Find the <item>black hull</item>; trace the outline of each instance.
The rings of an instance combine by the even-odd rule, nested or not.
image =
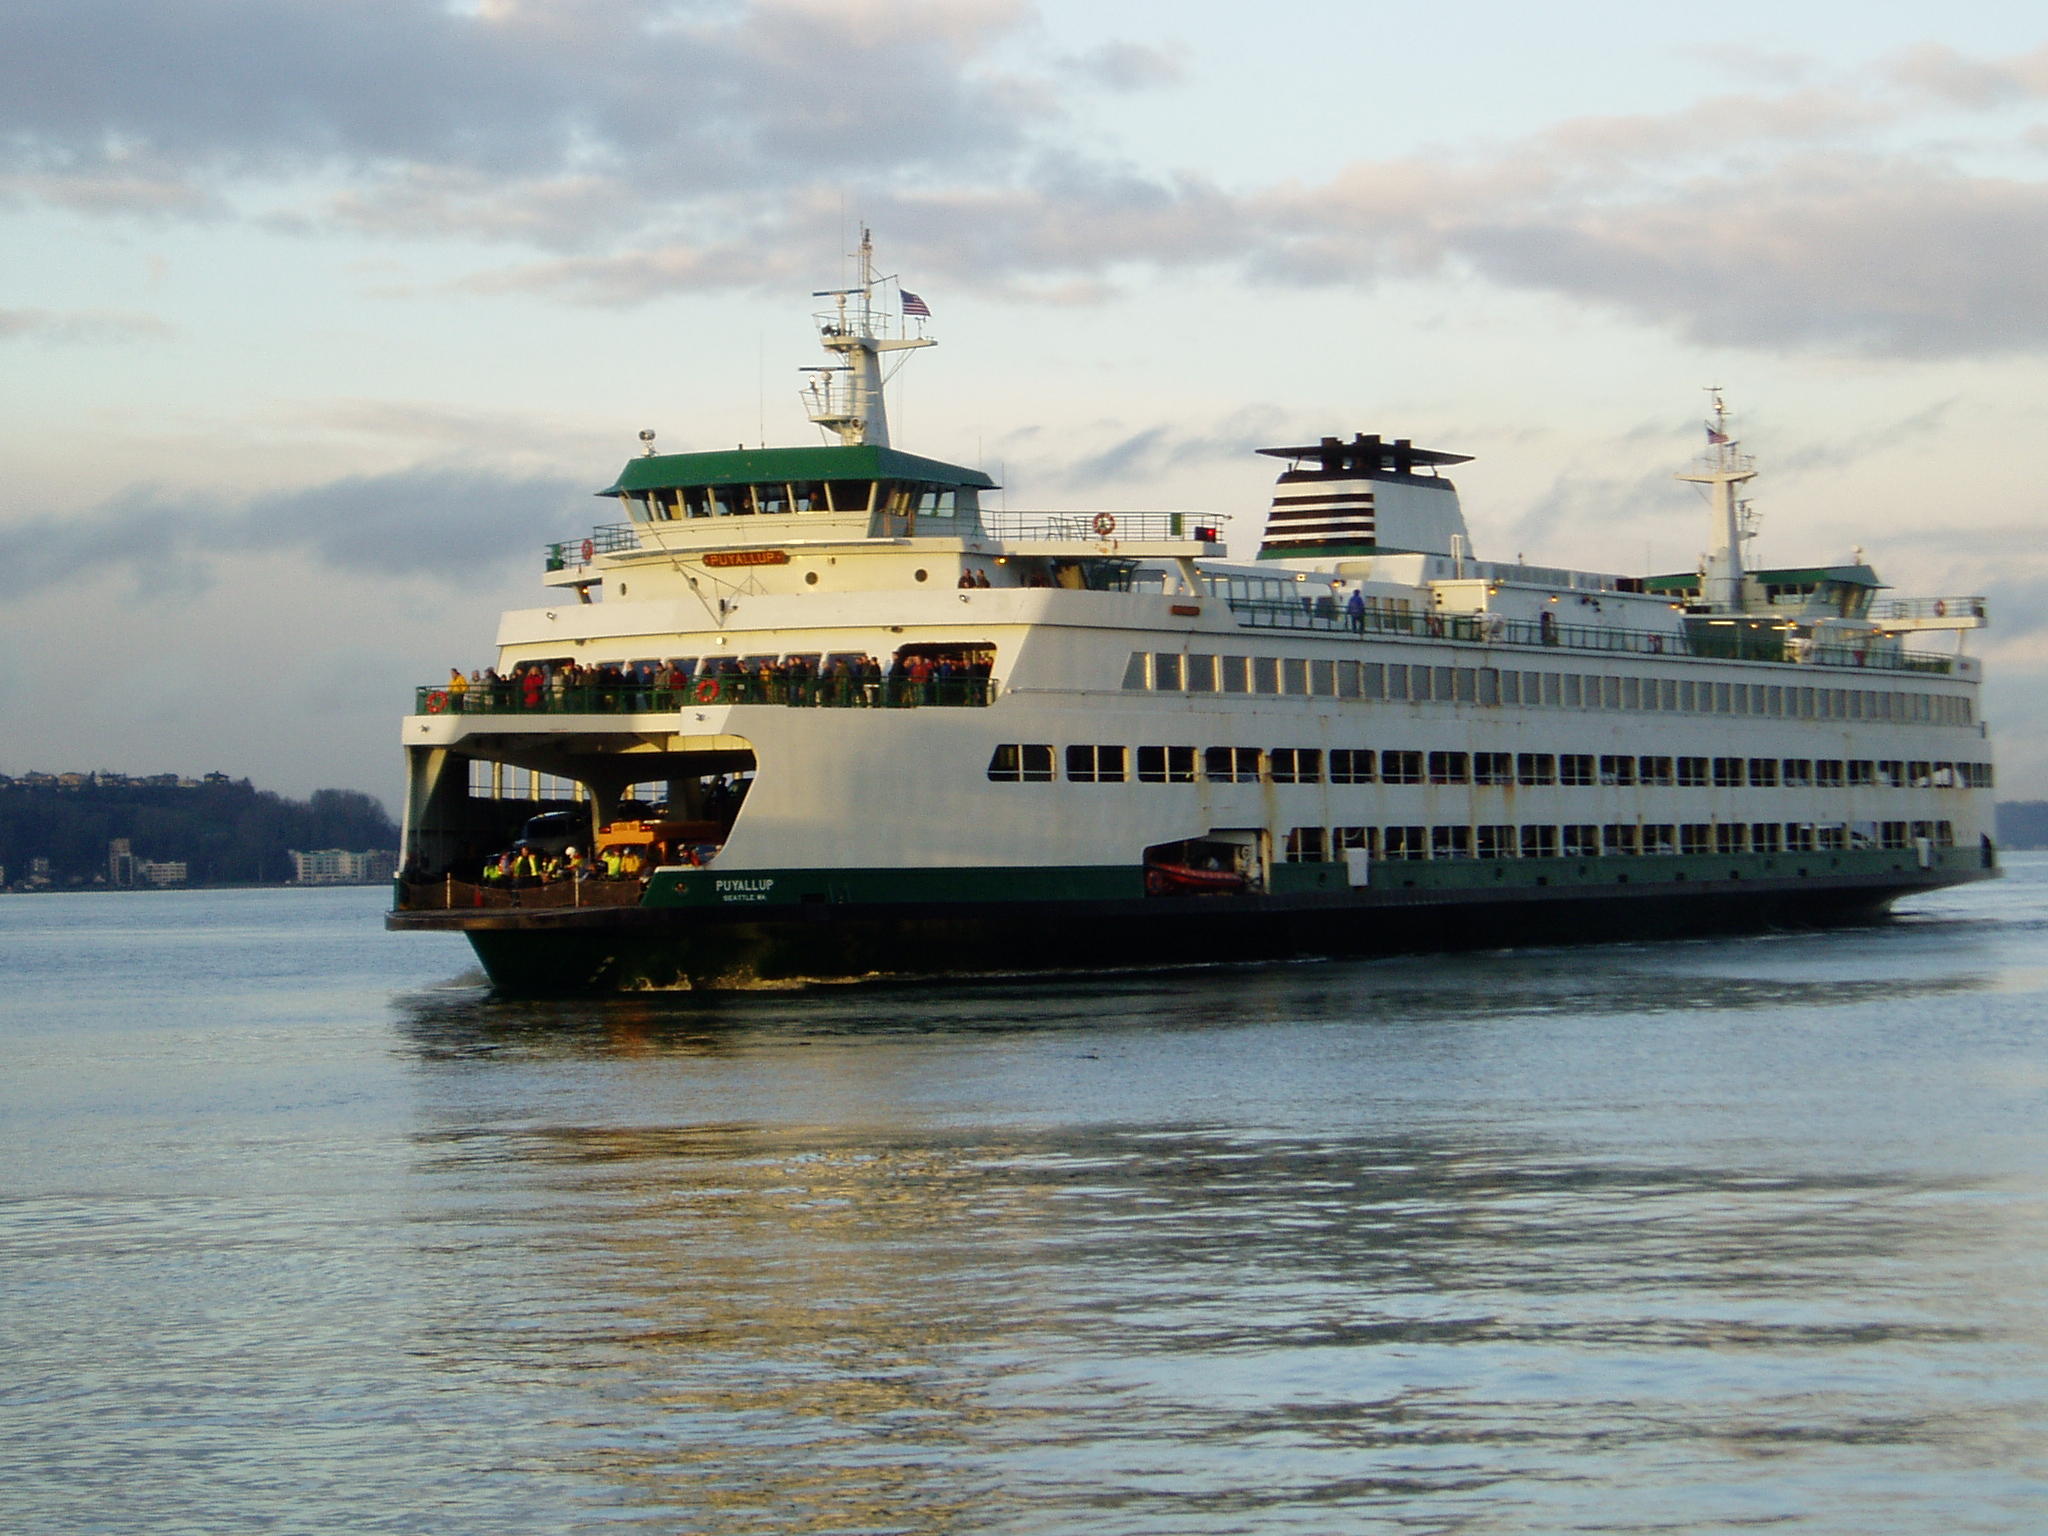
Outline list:
[[[803,905],[769,909],[627,908],[479,913],[394,913],[389,927],[465,930],[494,987],[510,995],[568,995],[640,990],[760,988],[812,980],[1143,968],[1204,963],[1379,955],[1637,940],[1836,926],[1879,919],[1898,897],[1995,875],[1989,870],[1848,880],[1748,880],[1482,893],[1423,891],[1336,897],[1213,896],[1076,903],[992,902],[859,906]]]

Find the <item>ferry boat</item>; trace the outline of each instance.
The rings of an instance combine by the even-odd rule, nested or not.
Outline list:
[[[828,440],[813,446],[658,453],[652,432],[602,495],[617,511],[544,550],[546,605],[504,614],[490,671],[421,686],[402,728],[409,787],[393,928],[464,931],[494,986],[508,993],[788,985],[815,979],[1123,967],[1675,935],[1869,919],[1902,895],[1992,876],[1992,754],[1966,634],[1986,623],[1981,597],[1894,598],[1866,562],[1752,570],[1747,485],[1756,473],[1716,392],[1704,456],[1678,476],[1703,488],[1714,550],[1690,573],[1622,575],[1478,559],[1448,470],[1468,457],[1359,431],[1261,450],[1281,466],[1255,559],[1229,559],[1222,517],[1179,511],[999,512],[989,475],[892,446],[883,398],[888,368],[931,342],[928,306],[877,275],[865,231],[851,287],[819,293],[825,366],[807,371],[806,412]]]

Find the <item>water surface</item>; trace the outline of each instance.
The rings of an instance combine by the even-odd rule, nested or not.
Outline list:
[[[2001,884],[1916,900],[1897,923],[1821,935],[1082,978],[539,1003],[492,1000],[457,938],[381,933],[377,890],[0,897],[0,1527],[27,1532],[848,1533],[1624,1532],[2033,1533],[2048,1527],[2048,1349],[2043,1312],[2048,862],[2022,856]]]

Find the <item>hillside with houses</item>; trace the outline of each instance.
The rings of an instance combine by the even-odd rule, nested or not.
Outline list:
[[[189,885],[374,883],[389,878],[396,864],[397,829],[376,799],[357,790],[319,789],[301,803],[216,771],[197,778],[168,774],[138,775],[106,771],[40,772],[0,776],[0,888],[18,891],[85,889],[149,889]]]

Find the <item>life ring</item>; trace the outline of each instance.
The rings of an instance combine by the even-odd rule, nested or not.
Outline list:
[[[699,703],[708,703],[716,701],[720,697],[721,687],[719,680],[714,677],[705,677],[697,682],[693,691],[693,699]]]
[[[1945,617],[1946,613],[1946,605],[1944,600],[1937,599],[1933,606],[1933,613],[1935,617],[1940,618]]]
[[[427,694],[426,705],[426,712],[430,714],[440,714],[446,710],[449,702],[446,691],[436,690]]]
[[[593,560],[595,551],[593,540],[585,537],[580,547],[581,559],[584,564],[588,564]]]
[[[1098,536],[1106,538],[1114,534],[1117,526],[1117,521],[1114,515],[1107,512],[1098,512],[1092,521],[1093,530]]]

